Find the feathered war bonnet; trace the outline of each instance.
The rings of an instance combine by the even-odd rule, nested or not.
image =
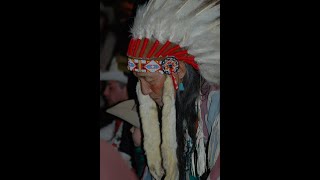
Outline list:
[[[177,147],[175,129],[176,118],[174,94],[178,87],[175,78],[171,74],[177,72],[179,68],[179,61],[183,61],[197,70],[206,81],[220,85],[220,0],[150,0],[148,3],[138,8],[132,29],[131,28],[132,37],[128,49],[128,70],[138,72],[157,72],[168,75],[164,87],[163,101],[164,105],[162,112],[162,129],[160,134],[160,130],[156,104],[148,95],[146,96],[141,93],[140,84],[137,84],[137,92],[140,105],[140,112],[144,137],[144,148],[146,152],[149,168],[151,173],[155,179],[160,179],[165,173],[165,179],[178,179],[178,170],[176,152]]]

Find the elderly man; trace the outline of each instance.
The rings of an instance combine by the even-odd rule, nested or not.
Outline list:
[[[138,9],[131,32],[132,36],[127,53],[128,57],[128,68],[139,80],[136,91],[138,96],[143,136],[143,146],[147,156],[148,168],[143,179],[163,179],[168,180],[183,179],[219,179],[220,153],[220,37],[220,0],[151,0],[146,4]]]

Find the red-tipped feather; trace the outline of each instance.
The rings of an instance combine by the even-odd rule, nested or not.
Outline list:
[[[143,42],[143,45],[141,50],[139,54],[139,57],[142,57],[145,51],[147,45],[149,41],[148,37],[147,39],[146,37]]]
[[[127,53],[128,56],[131,56],[130,49],[131,51],[133,40],[133,38],[131,38],[128,48]]]
[[[134,48],[137,42],[137,39],[134,39],[129,50],[131,56],[133,56],[133,54]]]
[[[187,50],[182,50],[184,51],[177,52],[171,55],[176,56],[187,54],[188,54]]]
[[[156,53],[155,57],[159,57],[159,55],[172,43],[169,41],[167,41],[160,50]]]
[[[164,53],[163,54],[162,56],[164,57],[168,55],[170,56],[172,54],[169,54],[180,48],[180,47],[181,46],[177,45],[175,46]]]
[[[141,41],[141,39],[137,39],[137,41],[134,48],[133,56],[135,57]]]
[[[152,47],[147,56],[147,58],[150,58],[158,46],[159,45],[159,41],[157,40],[156,40]]]

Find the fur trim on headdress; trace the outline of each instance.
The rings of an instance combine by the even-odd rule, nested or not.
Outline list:
[[[172,79],[168,75],[164,84],[163,101],[164,104],[162,112],[162,137],[163,141],[161,146],[161,150],[163,159],[163,163],[166,175],[164,180],[174,180],[179,179],[179,175],[178,162],[176,152],[177,147],[176,132],[176,116],[175,99],[174,94],[175,96],[175,91],[173,86],[172,85]]]
[[[140,106],[139,107],[141,119],[142,127],[144,138],[143,144],[147,159],[148,165],[150,172],[152,175],[156,180],[160,180],[164,173],[162,166],[162,161],[160,149],[161,139],[159,122],[158,117],[157,105],[156,104],[149,96],[150,95],[143,95],[141,91],[140,85],[139,81],[136,88],[137,92],[137,94]]]
[[[176,152],[177,147],[176,132],[176,120],[175,97],[175,91],[172,85],[172,80],[170,76],[167,76],[164,84],[163,101],[164,105],[162,111],[162,124],[161,135],[160,132],[160,128],[159,124],[158,117],[157,107],[154,101],[147,95],[143,95],[140,88],[140,83],[137,84],[137,91],[138,99],[140,103],[140,112],[143,131],[144,137],[144,148],[146,153],[149,169],[152,175],[155,179],[160,180],[165,171],[165,180],[174,180],[179,178],[179,174],[178,163]],[[161,152],[160,148],[161,137],[162,137]]]

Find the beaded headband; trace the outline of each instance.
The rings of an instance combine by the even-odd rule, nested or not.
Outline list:
[[[132,38],[129,44],[128,53],[127,51],[128,59],[128,70],[136,72],[158,72],[164,74],[171,75],[174,83],[175,89],[179,89],[177,85],[176,80],[172,74],[177,72],[179,68],[179,61],[183,61],[189,64],[198,70],[198,66],[194,60],[194,56],[188,54],[187,50],[182,49],[179,45],[174,44],[168,41],[165,44],[161,45],[158,40],[152,42],[147,38],[143,38],[143,44],[141,39],[134,39]]]
[[[175,73],[177,72],[179,68],[179,64],[178,60],[174,57],[167,57],[162,60],[152,59],[136,59],[129,57],[128,58],[128,68],[130,71],[139,72],[159,72],[162,74],[172,75],[170,74]]]

